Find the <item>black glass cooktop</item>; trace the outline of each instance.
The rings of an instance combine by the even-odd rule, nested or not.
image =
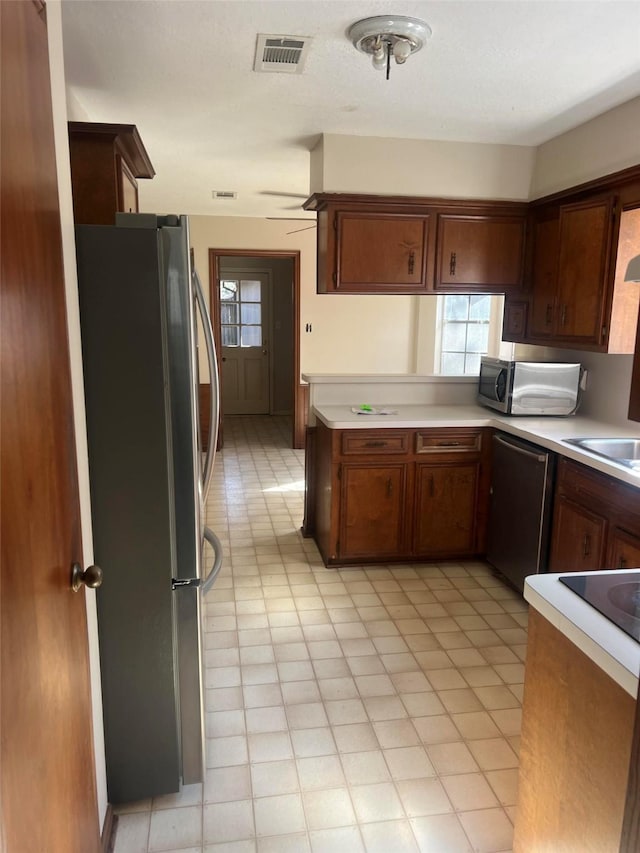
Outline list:
[[[618,572],[609,574],[576,574],[559,577],[559,580],[611,621],[640,643],[640,571],[629,571],[623,574]]]

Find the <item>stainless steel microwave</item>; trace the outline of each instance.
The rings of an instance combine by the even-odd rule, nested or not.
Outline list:
[[[481,360],[478,395],[478,402],[505,414],[524,416],[566,416],[575,413],[578,404],[581,374],[581,365],[577,363],[506,361],[483,356]]]

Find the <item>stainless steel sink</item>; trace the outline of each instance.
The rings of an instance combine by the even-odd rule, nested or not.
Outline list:
[[[609,460],[633,469],[640,469],[640,438],[578,438],[574,439],[564,439],[565,443],[571,444],[589,452],[600,456]]]

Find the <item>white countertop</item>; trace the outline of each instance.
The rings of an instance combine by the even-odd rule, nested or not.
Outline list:
[[[640,644],[558,580],[565,573],[532,575],[525,580],[524,597],[535,609],[569,639],[620,686],[635,699],[637,695],[640,671]],[[589,576],[600,574],[625,576],[627,570],[590,572]]]
[[[635,474],[633,470],[599,457],[572,445],[564,443],[563,439],[585,437],[635,437],[640,435],[640,423],[637,430],[615,426],[589,418],[579,416],[563,417],[540,417],[536,418],[503,416],[487,408],[476,405],[390,405],[397,414],[383,415],[363,415],[352,412],[350,406],[322,404],[312,407],[312,414],[331,429],[365,429],[396,428],[413,429],[441,427],[493,427],[556,452],[640,489],[640,474]]]

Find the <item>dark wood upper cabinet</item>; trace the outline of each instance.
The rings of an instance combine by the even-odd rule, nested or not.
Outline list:
[[[533,252],[532,279],[532,296],[529,315],[529,335],[538,338],[550,337],[553,332],[557,282],[560,223],[558,211],[553,210],[535,219],[532,228]]]
[[[603,346],[607,336],[606,305],[606,284],[611,247],[613,215],[615,199],[611,194],[573,204],[561,205],[542,210],[534,219],[532,230],[531,310],[529,320],[528,337],[532,342],[553,343],[563,342],[575,346],[585,345],[596,347]]]
[[[318,213],[318,269],[317,288],[319,293],[393,293],[397,294],[518,291],[523,281],[527,204],[514,202],[470,201],[346,194],[314,194],[303,206]]]
[[[423,291],[427,286],[427,257],[430,217],[426,215],[391,214],[338,211],[335,215],[335,231],[337,268],[334,273],[336,289],[347,289],[351,291],[375,292],[380,289],[388,290],[394,287],[398,292]]]
[[[135,125],[76,122],[68,122],[74,218],[76,224],[115,224],[115,212],[139,212],[137,179],[150,179],[156,174]]]
[[[524,335],[518,322],[507,322],[509,312],[505,309],[504,340],[621,354],[634,352],[640,290],[639,286],[624,281],[624,273],[630,258],[640,253],[640,167],[635,167],[531,203],[525,284],[520,312],[526,314]]]
[[[555,337],[597,345],[603,343],[607,330],[604,318],[604,296],[612,234],[612,224],[615,199],[610,195],[598,199],[561,206],[557,284],[557,295],[554,322]]]
[[[436,242],[437,250],[434,290],[446,292],[459,291],[465,293],[474,291],[503,293],[510,290],[521,288],[523,282],[526,218],[524,212],[518,215],[478,214],[438,213]]]

